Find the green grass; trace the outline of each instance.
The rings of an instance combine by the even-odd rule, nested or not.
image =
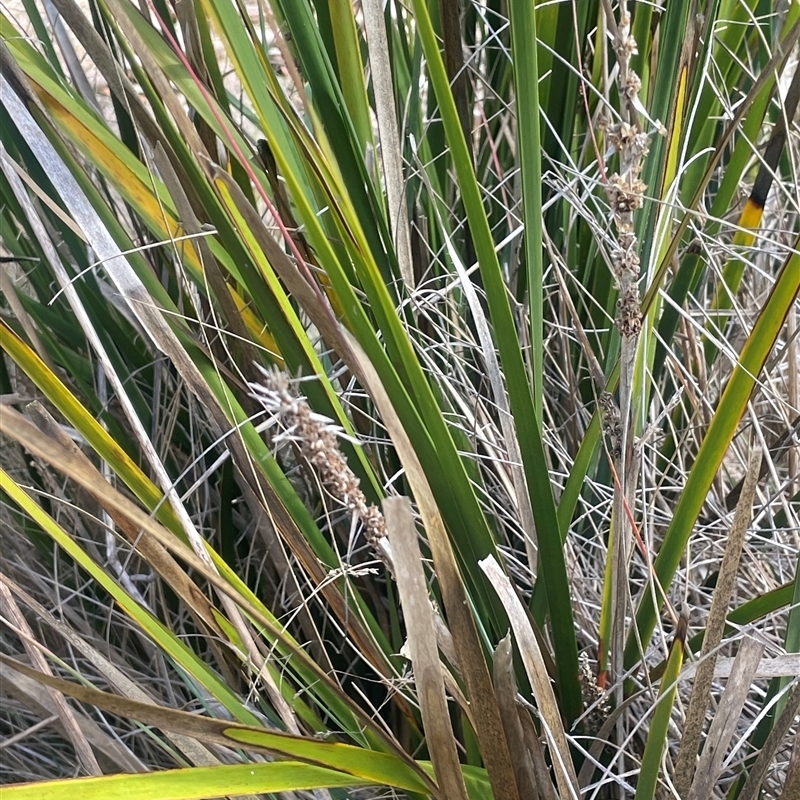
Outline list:
[[[23,13],[0,9],[3,67],[0,366],[2,481],[4,735],[3,797],[278,795],[353,798],[385,796],[490,798],[668,796],[691,683],[682,679],[710,608],[740,483],[754,447],[765,453],[721,652],[733,656],[748,635],[770,642],[768,657],[799,647],[797,562],[800,456],[790,442],[800,411],[796,301],[800,285],[795,175],[798,3],[777,14],[765,0],[651,3],[568,2],[459,4],[376,2],[297,0],[258,5],[209,0],[186,4],[98,0],[88,15],[64,0],[54,2],[70,35],[58,38],[40,4],[26,0]],[[784,772],[790,729],[792,670],[770,684],[753,679],[730,760],[710,779],[714,797],[736,797],[759,782],[769,797],[798,779]],[[411,497],[413,522],[384,521],[383,500]],[[416,530],[418,547],[390,545]],[[728,702],[713,682],[717,715]],[[673,638],[682,611],[690,629]]]

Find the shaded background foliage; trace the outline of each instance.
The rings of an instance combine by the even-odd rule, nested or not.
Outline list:
[[[126,699],[84,695],[75,709],[4,664],[5,728],[11,738],[43,718],[57,717],[64,740],[38,729],[4,747],[5,782],[70,776],[85,775],[186,767],[171,777],[184,795],[211,790],[203,767],[254,764],[271,752],[299,762],[287,778],[268,760],[257,787],[226,773],[228,794],[375,784],[421,795],[512,798],[582,791],[585,797],[698,793],[710,774],[712,796],[789,792],[800,772],[787,766],[798,669],[798,488],[797,195],[798,4],[735,0],[701,3],[379,3],[314,2],[150,4],[54,2],[0,15],[6,123],[2,126],[3,351],[3,654]],[[709,698],[697,699],[701,722],[689,723],[689,683],[658,679],[682,670],[683,639],[699,655],[714,595],[729,618],[717,654],[754,656],[738,700],[715,678],[711,701],[741,720],[735,731],[713,731],[729,761],[693,770]],[[383,498],[412,496],[432,609],[403,598],[404,561],[376,521]],[[518,628],[486,559],[499,562],[527,610]],[[258,392],[272,366],[291,376],[290,392]],[[447,687],[452,728],[431,730],[436,700]],[[241,750],[235,723],[259,728],[260,754]],[[739,496],[748,536],[740,557],[730,530]],[[201,728],[163,709],[181,709],[233,724]],[[530,667],[524,633],[538,636],[542,661]],[[323,747],[328,739],[357,747],[350,762]],[[725,553],[736,576],[733,598],[723,576]],[[514,627],[513,661],[498,644]],[[433,761],[435,783],[414,758]],[[553,680],[554,697],[535,675]]]

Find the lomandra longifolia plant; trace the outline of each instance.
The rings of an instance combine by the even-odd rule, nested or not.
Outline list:
[[[800,772],[792,752],[800,704],[798,541],[800,387],[796,300],[800,283],[797,193],[800,3],[757,0],[542,3],[302,0],[170,2],[11,0],[0,8],[0,129],[2,561],[0,576],[3,798],[284,796],[298,798],[749,798],[797,796]]]

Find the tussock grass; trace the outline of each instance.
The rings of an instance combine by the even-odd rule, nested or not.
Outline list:
[[[708,3],[480,3],[203,2],[190,5],[103,0],[87,9],[56,0],[66,32],[56,35],[50,6],[2,7],[2,297],[0,333],[2,705],[4,797],[194,796],[551,798],[789,797],[800,773],[792,747],[798,710],[800,500],[797,185],[800,6],[736,0]]]

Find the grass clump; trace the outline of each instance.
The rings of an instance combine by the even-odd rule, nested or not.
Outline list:
[[[790,749],[799,707],[798,373],[797,58],[800,6],[747,0],[700,3],[347,3],[302,0],[253,4],[53,0],[0,11],[3,285],[0,376],[2,447],[3,782],[5,796],[252,797],[620,798],[793,796],[800,774]]]

